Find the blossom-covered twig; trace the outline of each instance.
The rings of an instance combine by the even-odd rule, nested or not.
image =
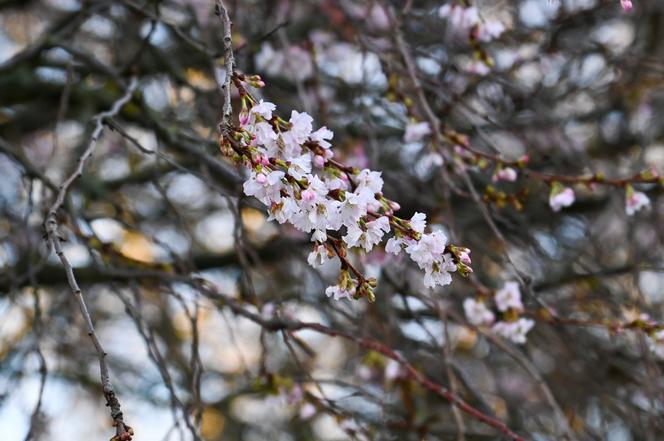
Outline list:
[[[269,208],[269,219],[291,224],[301,231],[312,234],[314,248],[308,260],[311,265],[320,265],[336,254],[341,263],[341,273],[337,284],[328,288],[326,294],[336,299],[366,297],[373,301],[376,280],[363,277],[346,257],[348,249],[355,247],[370,251],[381,242],[385,234],[391,231],[395,234],[386,242],[385,251],[397,254],[404,250],[425,272],[424,283],[428,288],[451,283],[451,273],[457,270],[464,275],[471,271],[469,249],[447,244],[447,236],[441,231],[425,232],[426,216],[418,212],[408,221],[395,215],[400,205],[382,194],[383,181],[381,173],[367,169],[360,170],[343,165],[333,159],[334,153],[331,148],[332,131],[324,127],[313,131],[313,117],[293,110],[288,121],[274,114],[277,105],[254,98],[246,86],[263,87],[264,83],[258,75],[249,76],[235,73],[232,80],[240,93],[242,107],[239,117],[239,126],[222,135],[221,152],[252,171],[244,186],[244,194],[255,197]],[[341,239],[331,234],[333,230],[337,236],[346,233]]]

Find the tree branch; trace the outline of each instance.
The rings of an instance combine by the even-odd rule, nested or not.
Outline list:
[[[90,142],[87,148],[79,159],[77,166],[73,173],[58,187],[59,191],[55,200],[48,212],[44,225],[48,241],[52,246],[64,267],[68,282],[86,325],[86,329],[98,355],[102,388],[108,406],[115,426],[117,435],[112,441],[128,441],[132,439],[133,430],[124,423],[123,416],[119,402],[111,385],[106,359],[107,355],[101,344],[95,331],[93,323],[83,296],[73,271],[72,265],[64,253],[62,243],[63,239],[58,235],[58,226],[57,213],[64,203],[69,189],[78,178],[82,175],[85,164],[92,155],[103,130],[105,119],[116,115],[131,98],[136,88],[137,81],[134,77],[124,95],[113,104],[110,110],[101,113],[94,117],[95,125]]]

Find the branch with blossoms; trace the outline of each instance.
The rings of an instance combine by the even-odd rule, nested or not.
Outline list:
[[[653,321],[647,314],[641,314],[637,317],[626,321],[621,321],[608,319],[594,320],[569,318],[560,316],[551,308],[542,308],[536,311],[527,311],[524,306],[519,285],[517,281],[506,281],[502,288],[494,291],[482,286],[478,286],[479,294],[476,298],[469,297],[464,300],[463,307],[466,318],[471,325],[489,327],[496,334],[517,344],[524,344],[526,340],[526,335],[534,326],[536,320],[554,325],[562,325],[586,327],[602,327],[613,333],[618,334],[628,330],[639,330],[645,333],[649,350],[659,359],[664,359],[664,324]],[[489,308],[488,303],[492,300],[495,305],[495,309]],[[495,317],[501,317],[498,322]]]
[[[472,272],[469,249],[447,243],[447,236],[440,230],[426,232],[426,215],[417,212],[409,220],[398,217],[399,204],[382,195],[383,181],[380,172],[346,166],[333,159],[334,155],[330,142],[334,133],[324,126],[314,131],[312,116],[293,110],[288,121],[275,114],[276,105],[253,97],[246,86],[263,87],[264,83],[258,75],[249,76],[235,72],[232,79],[240,95],[241,107],[238,127],[229,127],[220,140],[221,153],[249,169],[249,175],[243,186],[245,195],[254,197],[268,207],[269,220],[290,224],[304,233],[310,233],[314,246],[308,258],[309,265],[318,266],[335,257],[339,260],[341,267],[337,284],[326,288],[326,294],[335,299],[366,297],[370,301],[375,301],[376,279],[366,277],[350,262],[349,249],[360,248],[367,253],[383,241],[385,234],[393,232],[385,245],[385,251],[395,254],[405,252],[424,272],[424,285],[430,288],[451,283],[453,271],[465,275]]]
[[[654,185],[664,188],[664,178],[654,167],[628,177],[620,178],[608,178],[602,173],[578,176],[571,176],[542,172],[528,167],[529,155],[524,155],[516,160],[505,160],[500,155],[484,152],[476,149],[471,144],[468,136],[445,127],[442,129],[444,141],[454,148],[455,158],[464,166],[478,167],[482,171],[490,168],[490,163],[494,163],[492,178],[492,182],[516,182],[520,173],[526,177],[542,182],[549,186],[549,205],[553,211],[559,211],[563,208],[571,206],[575,200],[574,185],[582,185],[592,190],[599,185],[612,187],[625,188],[625,211],[630,217],[638,211],[650,205],[650,200],[645,192],[635,190],[634,185]],[[485,200],[496,202],[499,207],[508,202],[518,208],[521,207],[526,194],[508,195],[490,186],[485,191]],[[403,141],[410,142],[418,142],[431,133],[428,122],[410,123],[406,128]]]
[[[608,178],[602,173],[579,176],[568,176],[551,173],[545,173],[528,167],[529,158],[527,154],[516,160],[505,160],[500,155],[488,153],[478,150],[471,145],[468,136],[442,125],[440,131],[444,142],[454,148],[455,158],[463,164],[478,167],[481,171],[490,168],[490,163],[494,164],[492,178],[493,182],[515,182],[520,172],[527,177],[544,183],[550,187],[549,204],[553,211],[558,211],[573,204],[575,200],[574,185],[583,185],[591,189],[599,185],[625,188],[625,213],[630,216],[650,205],[650,200],[645,192],[635,190],[633,184],[652,184],[664,187],[664,179],[658,171],[652,168],[625,178]],[[469,2],[452,3],[441,6],[438,11],[438,16],[446,21],[449,32],[458,39],[467,40],[474,53],[474,60],[465,69],[470,73],[485,77],[489,72],[494,63],[482,44],[497,40],[506,30],[505,24],[495,19],[487,19],[480,16],[478,9]],[[426,135],[432,135],[434,144],[439,144],[437,128],[431,125],[438,125],[438,121],[418,122],[412,111],[413,100],[406,95],[398,91],[394,84],[390,84],[390,94],[401,99],[412,119],[406,127],[404,141],[409,143],[421,141]],[[523,208],[523,203],[527,196],[526,192],[510,195],[496,189],[492,186],[488,186],[484,195],[485,200],[493,202],[500,207],[508,203],[519,209]],[[621,6],[626,13],[633,9],[632,1],[620,0]],[[437,153],[432,153],[430,161],[435,165],[442,165],[442,157]],[[411,80],[416,81],[415,74],[411,72]]]

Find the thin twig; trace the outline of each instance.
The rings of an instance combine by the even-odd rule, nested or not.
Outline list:
[[[58,232],[58,212],[64,203],[70,188],[77,179],[82,175],[85,164],[92,155],[104,127],[104,120],[118,114],[124,105],[129,102],[136,88],[137,81],[134,77],[124,95],[113,104],[110,110],[101,113],[94,117],[95,127],[92,133],[89,145],[79,159],[77,166],[73,172],[58,188],[58,195],[49,210],[44,225],[47,239],[59,258],[65,270],[67,280],[85,322],[87,332],[96,350],[99,359],[101,383],[103,392],[115,426],[117,434],[113,441],[128,441],[132,439],[133,430],[124,423],[123,416],[119,402],[111,385],[108,368],[106,360],[107,354],[103,348],[95,331],[92,320],[80,288],[77,281],[71,264],[63,251],[62,238]]]

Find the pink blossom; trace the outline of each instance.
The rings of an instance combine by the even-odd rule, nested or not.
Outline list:
[[[429,123],[425,122],[418,123],[410,123],[406,126],[406,130],[404,136],[404,142],[408,143],[417,142],[421,140],[425,136],[431,133],[431,129]]]
[[[467,72],[481,76],[487,75],[490,71],[490,67],[483,61],[479,60],[475,60],[467,65],[466,70]]]
[[[346,298],[351,300],[355,292],[355,287],[343,287],[339,285],[335,285],[327,287],[325,293],[328,297],[332,297],[336,300],[340,300]]]
[[[309,419],[315,415],[317,410],[315,406],[313,404],[309,403],[305,403],[300,409],[299,414],[300,419],[304,420],[308,420]]]
[[[567,207],[573,204],[575,200],[575,194],[573,190],[569,187],[557,190],[553,188],[549,200],[550,207],[555,211],[560,211],[563,207]]]
[[[630,195],[626,198],[626,202],[625,209],[627,215],[632,216],[638,211],[645,207],[650,206],[650,200],[645,193],[636,191],[632,191]]]
[[[512,182],[516,181],[518,176],[516,170],[510,167],[506,167],[500,169],[496,171],[492,177],[493,182],[503,181]]]
[[[520,312],[523,311],[523,307],[519,285],[517,282],[511,281],[505,283],[503,287],[496,292],[495,299],[496,305],[499,310],[503,312],[512,309]]]
[[[401,365],[396,360],[390,359],[386,364],[384,371],[384,376],[386,381],[391,382],[398,378],[401,374]]]
[[[471,250],[465,248],[463,249],[462,249],[458,256],[459,256],[459,260],[464,264],[468,266],[470,266],[472,262],[470,255]]]
[[[503,23],[497,20],[488,20],[479,24],[477,32],[478,34],[478,39],[481,41],[488,42],[497,38],[505,31],[505,27]]]
[[[323,156],[319,155],[315,155],[313,160],[313,164],[318,168],[323,168],[325,165],[326,160],[325,159]]]
[[[507,322],[502,321],[495,324],[492,329],[495,333],[518,344],[524,344],[526,341],[526,335],[534,325],[533,320],[525,318],[519,318],[517,321]]]
[[[422,213],[415,212],[409,222],[411,228],[418,233],[423,233],[426,226],[426,215]]]
[[[269,102],[265,102],[261,99],[259,103],[253,106],[250,111],[250,114],[256,114],[262,117],[267,120],[272,120],[272,113],[276,108],[275,104]]]
[[[301,195],[302,199],[307,202],[312,202],[316,200],[316,194],[313,190],[309,189],[307,189],[303,191],[302,190]]]
[[[630,0],[620,0],[621,5],[624,11],[627,12],[631,11],[633,7],[632,1]]]
[[[445,4],[438,11],[440,17],[448,19],[452,28],[455,33],[460,34],[465,33],[480,22],[479,14],[477,8],[473,7],[466,8],[462,6],[454,4]]]
[[[495,316],[486,306],[483,302],[470,298],[466,298],[463,303],[464,312],[468,320],[471,324],[476,326],[489,325],[494,322]]]

